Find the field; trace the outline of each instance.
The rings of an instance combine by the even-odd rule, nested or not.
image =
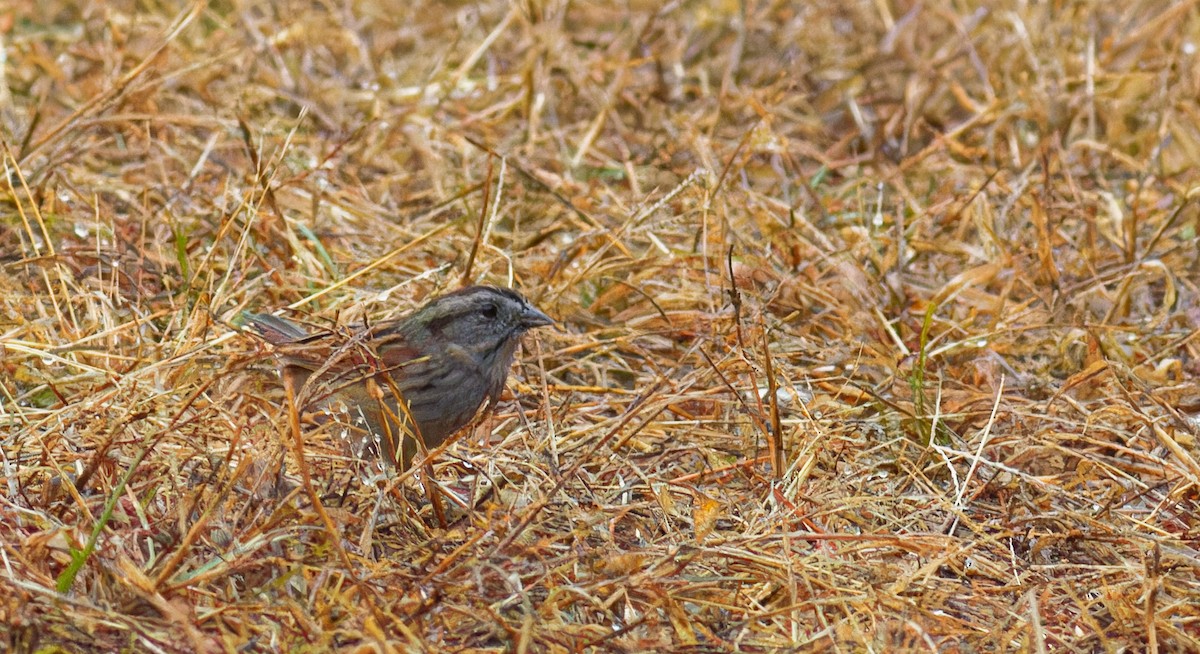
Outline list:
[[[1198,2],[749,1],[505,2],[19,0],[0,6],[0,467],[0,648],[18,652],[458,651],[531,652],[1035,652],[1200,651],[1200,41]],[[301,426],[276,377],[272,347],[240,328],[242,311],[269,311],[338,329],[402,316],[428,298],[473,283],[516,287],[559,323],[527,335],[501,401],[423,465],[401,474],[354,455],[330,431]]]

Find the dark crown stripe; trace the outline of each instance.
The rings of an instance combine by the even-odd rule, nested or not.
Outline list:
[[[461,317],[469,314],[479,309],[479,304],[472,301],[475,296],[484,297],[490,296],[502,300],[510,300],[522,306],[526,304],[524,298],[516,292],[506,288],[487,286],[472,286],[454,291],[434,301],[439,305],[452,305],[447,307],[445,312],[432,318],[427,324],[430,331],[434,333],[440,333],[446,326]],[[431,305],[427,305],[422,311],[429,310]]]

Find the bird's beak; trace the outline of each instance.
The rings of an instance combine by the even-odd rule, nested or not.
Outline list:
[[[524,307],[521,316],[521,323],[524,328],[528,329],[555,324],[555,321],[543,312],[534,307],[528,305]]]

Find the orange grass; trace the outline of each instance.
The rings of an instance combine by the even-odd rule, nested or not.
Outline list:
[[[1200,10],[1195,3],[749,3],[21,2],[0,7],[3,194],[0,204],[0,629],[11,651],[608,651],[1194,651],[1200,649],[1200,387],[1200,270],[1195,193],[1200,152]],[[529,336],[499,408],[407,476],[350,457],[335,433],[297,432],[266,347],[233,326],[240,311],[288,307],[311,322],[348,325],[394,317],[463,282],[514,285],[562,324]]]

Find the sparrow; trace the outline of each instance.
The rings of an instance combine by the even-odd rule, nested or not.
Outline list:
[[[275,347],[283,383],[290,386],[302,410],[343,411],[357,440],[402,471],[408,468],[420,448],[433,449],[470,422],[486,400],[493,408],[505,385],[521,337],[531,329],[555,324],[553,320],[512,289],[488,286],[471,286],[434,298],[407,316],[343,333],[330,331],[310,332],[303,324],[264,313],[244,313],[244,322]]]

